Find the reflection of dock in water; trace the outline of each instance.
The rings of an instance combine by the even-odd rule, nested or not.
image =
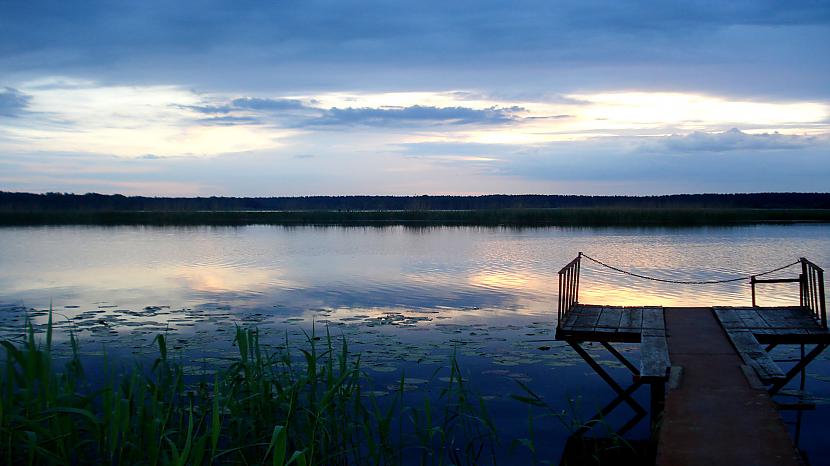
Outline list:
[[[823,270],[805,258],[787,266],[753,276],[719,281],[683,281],[656,279],[618,269],[581,253],[559,272],[559,311],[556,338],[567,342],[618,395],[574,434],[574,438],[586,438],[589,431],[623,403],[634,410],[636,416],[616,431],[622,436],[648,413],[632,396],[642,385],[649,385],[652,436],[656,441],[656,464],[712,464],[795,465],[800,463],[796,447],[777,409],[810,409],[809,403],[784,404],[773,401],[773,397],[800,375],[800,391],[804,389],[805,367],[830,345],[830,334],[827,325]],[[579,275],[583,257],[633,277],[672,283],[698,285],[748,280],[752,287],[752,307],[706,307],[604,306],[579,303]],[[757,283],[798,283],[800,292],[798,307],[756,307],[755,290]],[[631,372],[634,382],[624,388],[581,345],[587,342],[599,343]],[[778,345],[800,345],[801,357],[785,370],[769,354]],[[640,364],[633,364],[612,346],[614,342],[640,343]],[[766,279],[760,277],[797,265],[801,268],[798,278]],[[797,444],[800,429],[798,425],[795,440]],[[813,346],[805,352],[805,345]]]

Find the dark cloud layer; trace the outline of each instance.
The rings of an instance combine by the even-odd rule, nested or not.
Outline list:
[[[311,120],[308,124],[313,125],[360,125],[383,126],[411,123],[472,124],[500,124],[515,121],[516,114],[525,110],[519,107],[476,109],[464,107],[440,107],[415,105],[401,108],[332,108],[326,111],[322,117]]]
[[[427,0],[419,2],[355,1],[296,1],[274,2],[237,1],[178,1],[147,0],[143,2],[98,0],[79,3],[35,0],[31,2],[5,1],[2,32],[3,54],[8,55],[57,46],[60,38],[60,47],[94,50],[119,48],[123,51],[157,52],[170,46],[174,52],[197,52],[216,45],[243,43],[264,48],[278,44],[288,52],[308,49],[311,44],[336,46],[335,50],[316,50],[318,55],[335,54],[347,48],[384,50],[406,55],[413,51],[397,48],[401,40],[408,40],[422,50],[439,43],[470,49],[548,49],[551,40],[557,46],[587,35],[619,36],[626,34],[643,34],[653,37],[672,37],[693,31],[738,26],[764,26],[825,25],[830,19],[830,4],[817,1],[697,1],[656,3],[646,0],[622,2],[573,0],[553,2],[541,0],[505,2],[495,0],[446,2]],[[391,38],[392,43],[379,44]]]
[[[254,117],[232,116],[224,115],[226,116],[219,116],[201,119],[197,120],[199,123],[214,126],[226,126],[243,125],[260,123],[260,120]]]
[[[299,110],[308,108],[302,101],[291,99],[277,99],[261,98],[245,97],[232,100],[232,105],[236,108],[241,109],[264,110],[268,111],[281,110]]]
[[[815,139],[810,137],[773,133],[751,134],[743,132],[735,127],[727,131],[718,133],[694,132],[687,135],[675,135],[664,138],[650,146],[656,150],[667,150],[673,152],[721,152],[741,150],[777,150],[802,148],[808,146]]]
[[[195,1],[165,2],[160,0],[67,2],[35,0],[3,2],[0,18],[0,68],[25,76],[35,73],[95,75],[129,81],[164,81],[232,89],[239,86],[313,88],[397,88],[419,84],[421,88],[445,88],[473,82],[507,91],[527,90],[546,91],[545,86],[607,88],[614,82],[619,87],[695,88],[704,90],[789,95],[830,95],[824,76],[830,71],[830,60],[816,59],[815,52],[830,40],[830,3],[815,1],[701,1],[671,2],[592,0],[502,2],[495,0],[450,2],[429,0],[415,2],[361,1]]]
[[[15,116],[25,109],[31,99],[31,97],[13,88],[6,87],[5,89],[0,90],[0,116],[7,116],[5,117]]]
[[[303,110],[314,109],[301,101],[292,99],[277,99],[269,98],[241,97],[233,99],[229,102],[221,104],[189,105],[183,105],[179,107],[206,114],[227,114],[236,111],[252,110],[266,112],[276,112],[290,110]]]
[[[525,109],[517,106],[507,107],[493,107],[481,109],[460,106],[443,107],[416,105],[404,107],[365,107],[325,108],[313,106],[316,102],[307,103],[294,99],[242,97],[233,99],[228,103],[205,105],[189,105],[180,107],[213,116],[209,118],[196,120],[202,123],[227,125],[261,123],[265,124],[285,119],[287,125],[295,127],[376,126],[411,126],[436,124],[457,125],[477,124],[482,125],[505,124],[518,120]]]

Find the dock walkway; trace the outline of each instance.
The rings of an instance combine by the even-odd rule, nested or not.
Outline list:
[[[672,364],[683,368],[679,386],[669,390],[666,400],[658,446],[657,465],[778,465],[783,466],[800,464],[794,445],[774,404],[763,387],[752,387],[741,368],[742,361],[710,308],[666,308],[665,313],[669,354]]]

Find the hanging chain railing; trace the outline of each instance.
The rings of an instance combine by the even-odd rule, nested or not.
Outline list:
[[[823,328],[827,328],[826,305],[825,298],[823,269],[803,257],[796,261],[764,272],[727,279],[715,280],[681,280],[667,279],[647,276],[618,268],[579,252],[577,257],[565,266],[558,272],[559,282],[558,325],[563,323],[567,315],[578,302],[579,285],[581,262],[583,257],[605,268],[637,278],[664,283],[694,285],[721,284],[749,280],[751,285],[752,295],[752,306],[756,307],[756,284],[763,283],[800,283],[800,306],[809,310],[821,324]],[[763,279],[759,278],[788,268],[801,263],[802,272],[798,278],[790,279]]]
[[[698,281],[692,280],[681,280],[658,278],[639,274],[612,266],[591,257],[581,252],[582,256],[608,269],[639,278],[658,282],[676,284],[702,285],[713,284],[721,284],[748,280],[752,277],[758,277],[768,275],[785,269],[793,266],[799,264],[800,260],[763,272],[751,275],[745,275],[729,279],[711,280]]]

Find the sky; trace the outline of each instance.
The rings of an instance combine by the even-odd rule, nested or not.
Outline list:
[[[383,194],[409,195],[514,193],[639,195],[707,192],[830,191],[830,1],[714,1],[668,2],[604,0],[546,1],[292,1],[122,1],[0,1],[0,191],[87,192],[184,196],[261,196]]]

